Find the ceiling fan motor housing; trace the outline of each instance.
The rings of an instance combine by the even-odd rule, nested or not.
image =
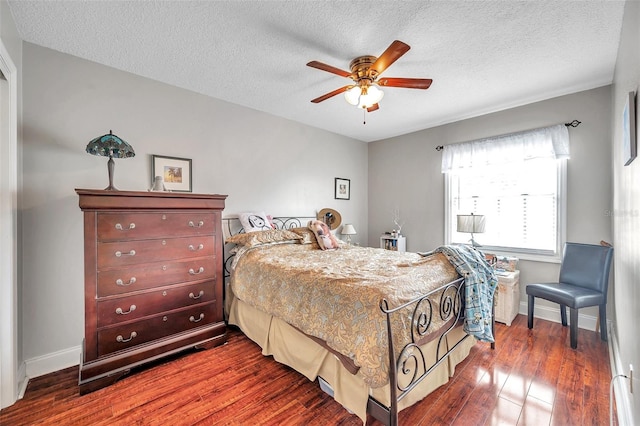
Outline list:
[[[376,77],[378,73],[370,68],[377,59],[377,57],[373,56],[365,55],[367,56],[361,56],[354,59],[350,62],[350,68],[352,72],[351,78],[359,85],[362,86],[362,83],[366,83],[365,86],[372,84]]]

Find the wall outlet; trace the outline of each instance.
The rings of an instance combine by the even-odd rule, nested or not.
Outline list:
[[[631,363],[629,366],[629,379],[630,393],[633,394],[633,366]]]

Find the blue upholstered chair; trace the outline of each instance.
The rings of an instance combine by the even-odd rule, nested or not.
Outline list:
[[[536,297],[560,304],[561,321],[563,326],[567,326],[566,307],[570,308],[570,342],[573,349],[577,349],[578,309],[593,306],[599,306],[599,315],[601,339],[607,341],[606,318],[606,307],[610,265],[613,257],[613,248],[609,246],[572,243],[566,243],[564,248],[563,257],[559,278],[559,282],[530,284],[526,286],[526,292],[528,296],[528,328],[533,329],[534,301]]]

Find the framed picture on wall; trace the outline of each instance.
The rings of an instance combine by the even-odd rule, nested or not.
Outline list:
[[[629,165],[635,158],[637,154],[636,127],[636,119],[635,96],[635,92],[629,92],[626,101],[623,113],[623,160],[625,166]]]
[[[342,178],[335,178],[335,199],[339,199],[350,200],[350,180]]]
[[[192,160],[184,158],[163,156],[157,155],[152,155],[152,182],[154,182],[158,176],[162,177],[166,190],[177,192],[192,192]]]

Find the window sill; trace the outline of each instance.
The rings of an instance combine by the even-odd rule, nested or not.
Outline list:
[[[534,253],[520,252],[512,251],[489,247],[490,246],[482,246],[478,248],[479,250],[493,254],[497,256],[511,256],[516,257],[520,260],[533,261],[537,262],[552,263],[560,264],[562,260],[561,255],[557,254],[553,255],[549,254]]]

